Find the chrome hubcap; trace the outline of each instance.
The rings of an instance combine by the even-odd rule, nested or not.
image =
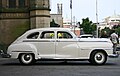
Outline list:
[[[102,55],[98,54],[96,57],[96,58],[98,61],[102,60]]]
[[[30,55],[28,54],[24,56],[24,59],[27,61],[31,60],[30,59]]]

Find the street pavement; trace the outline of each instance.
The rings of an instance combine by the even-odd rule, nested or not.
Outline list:
[[[14,59],[2,58],[0,58],[0,76],[120,76],[120,57],[118,58],[112,58],[114,59],[108,58],[108,59],[107,63],[104,65],[100,66],[92,65],[87,61],[69,61],[66,63],[63,62],[65,61],[37,61],[34,65],[24,66],[26,65],[21,65],[18,60]]]

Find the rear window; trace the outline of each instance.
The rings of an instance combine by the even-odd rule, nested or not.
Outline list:
[[[37,39],[39,35],[39,32],[35,32],[30,34],[27,36],[27,39]]]

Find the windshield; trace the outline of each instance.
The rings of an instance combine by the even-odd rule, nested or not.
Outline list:
[[[78,38],[76,34],[71,30],[71,34],[72,34],[74,38]]]

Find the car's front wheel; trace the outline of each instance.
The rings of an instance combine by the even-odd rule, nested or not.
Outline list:
[[[20,63],[23,64],[27,65],[32,64],[35,62],[35,58],[33,54],[31,54],[25,53],[27,54],[23,53],[25,54],[20,54],[19,59]]]
[[[107,56],[105,52],[101,51],[95,51],[91,54],[90,59],[89,61],[91,61],[89,62],[95,65],[101,65],[105,64],[107,60]]]

